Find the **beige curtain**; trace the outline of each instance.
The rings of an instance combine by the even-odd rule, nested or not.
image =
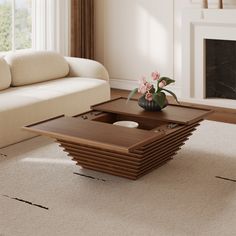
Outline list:
[[[94,59],[94,0],[71,0],[71,56],[75,57],[79,57],[91,59]]]

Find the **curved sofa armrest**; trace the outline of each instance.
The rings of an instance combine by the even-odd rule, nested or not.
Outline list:
[[[96,61],[88,59],[72,57],[65,57],[65,58],[69,65],[70,69],[68,76],[73,77],[90,77],[105,80],[109,81],[109,75],[105,67],[100,63]]]

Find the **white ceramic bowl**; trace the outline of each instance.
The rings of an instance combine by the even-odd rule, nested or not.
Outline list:
[[[132,121],[116,121],[118,122],[114,122],[113,125],[124,126],[122,127],[132,128],[136,128],[140,125],[136,122]]]

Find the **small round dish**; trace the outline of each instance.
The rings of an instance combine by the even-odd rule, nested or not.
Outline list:
[[[113,125],[124,126],[122,127],[132,128],[136,128],[140,125],[136,122],[132,121],[116,121],[118,122],[114,122]]]

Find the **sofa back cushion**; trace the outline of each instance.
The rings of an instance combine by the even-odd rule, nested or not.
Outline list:
[[[9,87],[11,83],[11,75],[10,68],[9,66],[3,58],[0,58],[0,90],[3,90]]]
[[[7,55],[5,59],[9,63],[11,69],[12,81],[11,86],[18,86],[32,84],[45,81],[61,78],[66,76],[69,72],[69,66],[64,57],[59,54],[54,52],[42,51],[26,51],[28,52],[15,53]]]

